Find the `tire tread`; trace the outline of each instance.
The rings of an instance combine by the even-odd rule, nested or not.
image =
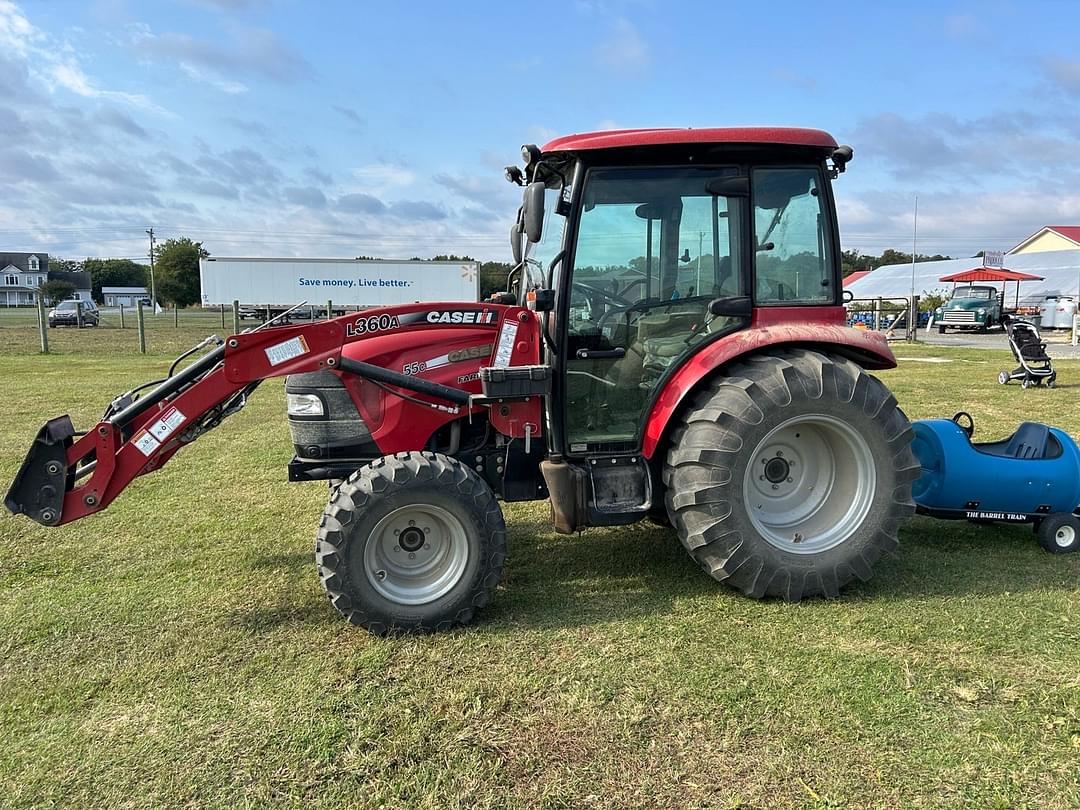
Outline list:
[[[501,510],[492,490],[454,458],[427,451],[407,451],[377,459],[361,468],[337,488],[323,515],[316,537],[315,558],[320,580],[333,607],[350,622],[380,637],[398,630],[422,633],[436,632],[467,624],[475,617],[475,609],[486,605],[501,578],[506,558],[506,530]],[[464,501],[471,501],[482,514],[490,539],[490,550],[482,564],[482,571],[466,600],[469,606],[460,609],[450,616],[390,623],[366,613],[347,593],[349,576],[347,546],[351,540],[343,529],[351,523],[359,510],[369,507],[375,499],[400,487],[411,480],[429,482]]]

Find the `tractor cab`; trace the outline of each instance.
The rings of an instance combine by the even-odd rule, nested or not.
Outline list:
[[[799,130],[648,130],[566,137],[539,148],[524,146],[525,169],[507,168],[507,178],[527,186],[519,221],[511,236],[520,271],[514,281],[522,304],[539,295],[549,302],[547,358],[554,372],[554,392],[548,403],[549,449],[558,464],[612,471],[623,494],[629,481],[640,510],[649,509],[648,465],[636,457],[647,443],[646,429],[667,384],[693,356],[725,336],[748,328],[763,310],[785,319],[840,322],[839,248],[830,178],[842,171],[851,154],[822,132]],[[623,502],[613,512],[622,523],[629,515]],[[589,523],[608,521],[593,507]],[[622,469],[632,461],[636,475]]]

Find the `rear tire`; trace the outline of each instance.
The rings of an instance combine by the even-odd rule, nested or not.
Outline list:
[[[726,371],[695,397],[675,431],[664,471],[667,509],[685,548],[707,573],[752,597],[779,596],[791,601],[818,595],[833,597],[852,579],[868,580],[880,556],[897,548],[899,526],[915,511],[910,488],[920,469],[910,449],[912,431],[908,420],[884,385],[849,360],[816,352],[792,350],[751,357]]]
[[[1080,550],[1080,521],[1073,515],[1066,513],[1055,513],[1042,520],[1036,532],[1040,544],[1046,551],[1056,554],[1072,553]]]
[[[486,605],[501,576],[506,554],[505,523],[492,489],[472,471],[452,458],[429,452],[408,452],[380,458],[359,469],[335,490],[325,511],[317,534],[316,561],[323,587],[335,608],[351,622],[381,636],[395,630],[425,632],[448,629],[471,621],[477,609]]]

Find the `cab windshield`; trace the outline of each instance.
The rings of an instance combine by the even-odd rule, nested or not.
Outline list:
[[[56,308],[59,311],[75,311],[78,307],[78,302],[74,301],[64,301],[57,305]]]
[[[956,299],[984,299],[988,300],[992,298],[995,291],[991,288],[987,287],[958,287],[951,298]]]

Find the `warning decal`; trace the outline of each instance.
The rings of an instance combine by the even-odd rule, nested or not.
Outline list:
[[[269,347],[264,350],[268,360],[271,366],[276,366],[307,353],[309,350],[308,346],[303,336],[298,336]]]
[[[518,326],[515,322],[508,320],[504,322],[500,333],[495,356],[493,366],[499,368],[509,367],[512,354]]]
[[[133,437],[131,441],[144,456],[149,456],[160,447],[160,443],[144,429]]]
[[[163,416],[152,424],[149,428],[150,433],[159,441],[163,441],[181,425],[185,419],[184,415],[176,408],[174,407],[167,410]]]

